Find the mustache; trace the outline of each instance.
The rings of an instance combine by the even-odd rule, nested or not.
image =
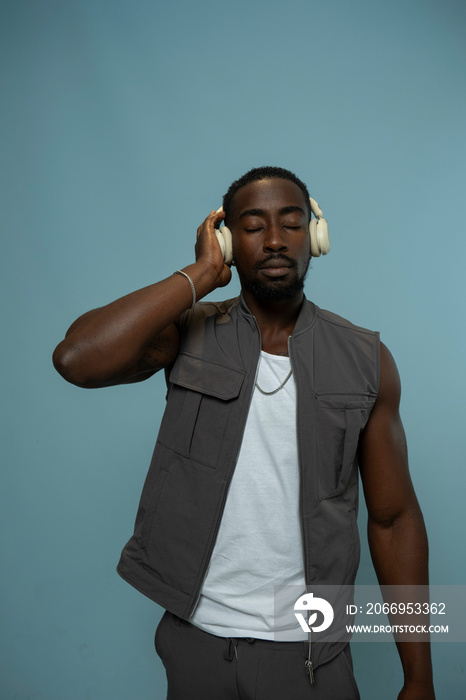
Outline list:
[[[271,254],[265,258],[260,261],[256,262],[253,267],[254,271],[258,271],[262,266],[270,261],[277,261],[282,260],[287,262],[289,266],[293,269],[297,269],[297,262],[293,259],[283,254]]]

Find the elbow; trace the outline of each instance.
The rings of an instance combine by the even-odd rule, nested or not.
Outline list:
[[[424,520],[417,500],[413,500],[413,502],[403,507],[384,512],[380,512],[375,515],[369,512],[368,523],[369,530],[378,530],[379,532],[386,531],[407,531],[412,529],[425,530]]]
[[[57,372],[68,382],[76,386],[89,389],[92,385],[88,378],[84,375],[79,358],[79,354],[75,348],[71,347],[65,338],[62,342],[58,344],[53,353],[52,358],[53,365]]]

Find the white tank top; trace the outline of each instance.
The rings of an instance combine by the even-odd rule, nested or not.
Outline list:
[[[229,490],[223,516],[199,603],[191,621],[195,625],[212,634],[224,637],[249,637],[272,639],[278,635],[281,641],[298,641],[308,639],[298,624],[290,624],[290,613],[298,597],[305,592],[302,541],[299,514],[299,474],[296,431],[296,395],[294,379],[292,375],[281,390],[272,395],[265,396],[255,388],[253,394],[240,452]],[[262,350],[256,382],[266,392],[278,388],[290,371],[290,358],[266,353]],[[290,586],[288,597],[280,593],[279,600],[274,598],[276,587]],[[287,619],[284,628],[278,620]]]

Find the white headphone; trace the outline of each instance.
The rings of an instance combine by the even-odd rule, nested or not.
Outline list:
[[[309,226],[311,253],[311,257],[319,257],[321,254],[326,255],[330,250],[330,242],[327,221],[323,218],[323,214],[318,204],[314,199],[310,198],[311,210],[315,218],[310,221]],[[219,229],[215,229],[215,233],[220,246],[223,257],[226,264],[231,264],[233,259],[232,240],[232,234],[228,227],[224,226]],[[223,211],[221,207],[216,211]]]

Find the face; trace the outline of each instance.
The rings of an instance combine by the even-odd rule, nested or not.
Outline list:
[[[275,178],[252,182],[238,190],[233,201],[233,210],[228,222],[233,237],[233,254],[243,290],[252,294],[260,301],[279,301],[293,298],[302,291],[310,257],[309,215],[305,196],[299,187],[289,180]]]

